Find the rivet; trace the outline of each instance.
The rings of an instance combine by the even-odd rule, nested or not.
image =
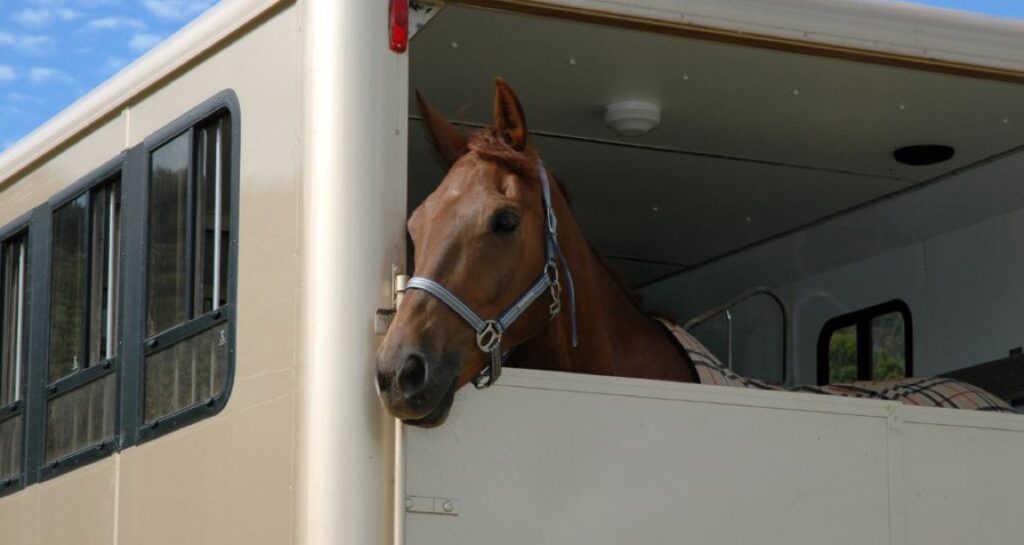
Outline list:
[[[48,391],[51,393],[53,393],[57,392],[58,388],[56,385],[52,385],[48,387]]]
[[[577,62],[575,58],[569,58],[568,60],[568,64],[571,65],[576,65]]]
[[[151,339],[145,342],[147,348],[152,348],[156,347],[158,343],[156,339]]]
[[[442,505],[443,512],[450,513],[454,510],[454,504],[449,500],[445,500]]]
[[[1002,123],[1005,124],[1010,124],[1011,121],[1009,117],[1007,117],[1002,119]]]
[[[411,497],[406,497],[405,500],[405,508],[406,510],[410,510],[413,506],[413,501]]]
[[[654,206],[650,209],[654,212],[658,212],[660,211],[660,207],[658,206]]]
[[[458,42],[453,41],[453,42],[450,43],[450,47],[453,49],[457,49],[459,46]]]
[[[748,217],[745,218],[745,221],[748,223],[752,222],[752,218],[748,216]]]
[[[906,110],[906,105],[902,103],[901,102],[898,106],[898,108],[901,112],[902,111]]]
[[[689,76],[688,73],[684,73],[682,77],[684,81],[689,80]]]
[[[793,89],[792,91],[792,95],[795,96],[799,96],[800,94],[800,93],[799,89]]]

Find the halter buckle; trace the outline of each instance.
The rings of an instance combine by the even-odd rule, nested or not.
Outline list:
[[[548,278],[550,282],[550,294],[552,298],[552,302],[549,306],[549,319],[553,319],[561,310],[561,302],[560,297],[562,289],[560,284],[559,273],[557,263],[552,260],[545,264],[544,273]]]
[[[502,330],[498,323],[493,320],[489,320],[484,323],[484,328],[477,332],[476,337],[478,346],[483,352],[488,353],[494,352],[500,343],[502,335]]]

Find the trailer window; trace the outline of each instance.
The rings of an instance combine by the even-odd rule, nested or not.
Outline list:
[[[188,129],[151,152],[149,177],[147,290],[146,294],[143,411],[145,424],[155,427],[161,419],[197,405],[208,403],[221,394],[227,377],[229,350],[227,318],[228,296],[228,264],[232,222],[230,173],[230,116],[223,114]]]
[[[22,452],[23,386],[25,379],[25,351],[27,304],[27,266],[28,262],[27,237],[24,233],[7,238],[0,243],[0,493],[16,484],[22,472]]]
[[[911,376],[912,355],[911,318],[909,307],[903,301],[896,300],[833,318],[826,323],[819,336],[818,349],[818,384],[847,383],[859,380],[882,381]]]
[[[47,383],[45,462],[51,464],[67,456],[113,439],[116,413],[116,368],[119,336],[118,319],[118,298],[120,270],[120,181],[116,175],[55,209],[52,216],[50,318]]]

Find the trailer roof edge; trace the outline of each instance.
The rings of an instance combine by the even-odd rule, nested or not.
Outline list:
[[[1024,21],[887,0],[766,0],[760,2],[700,0],[690,0],[684,4],[673,0],[642,3],[626,0],[449,0],[450,4],[500,9],[710,40],[885,64],[1024,84]]]
[[[213,48],[279,5],[289,3],[295,0],[234,0],[219,3],[166,40],[85,95],[16,143],[0,155],[0,186],[4,185],[100,121],[116,113],[132,100],[175,72],[187,66],[192,60]]]

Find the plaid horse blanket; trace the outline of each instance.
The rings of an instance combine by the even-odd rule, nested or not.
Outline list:
[[[662,320],[662,322],[692,362],[699,383],[732,387],[753,388],[765,390],[783,390],[849,397],[898,401],[908,405],[927,406],[1009,413],[1017,412],[1003,400],[986,391],[964,382],[942,377],[912,377],[883,382],[858,381],[851,384],[840,384],[817,386],[808,385],[786,388],[769,384],[759,380],[742,376],[726,367],[699,341],[678,325]]]

